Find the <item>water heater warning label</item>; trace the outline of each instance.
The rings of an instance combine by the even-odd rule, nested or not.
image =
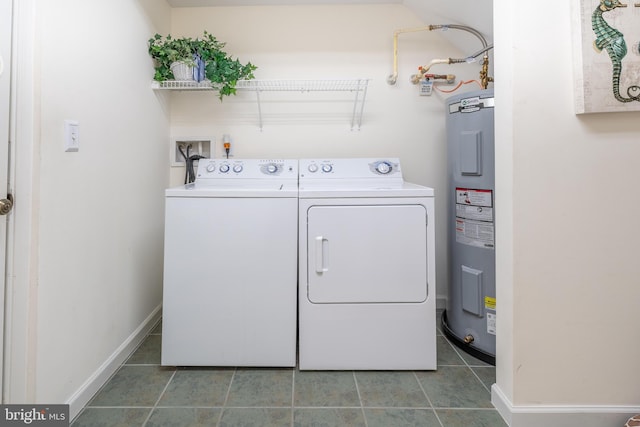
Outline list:
[[[496,314],[491,313],[487,313],[487,333],[492,335],[496,335]]]
[[[493,191],[491,190],[460,188],[456,188],[456,216],[455,220],[456,242],[470,246],[494,249],[495,245],[494,237],[495,233],[493,206]]]
[[[470,206],[493,207],[493,203],[492,190],[466,189],[468,188],[456,188],[456,203]]]

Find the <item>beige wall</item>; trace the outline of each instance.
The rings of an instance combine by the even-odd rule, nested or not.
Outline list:
[[[499,316],[498,325],[497,386],[515,407],[542,406],[639,407],[640,390],[633,379],[640,368],[640,335],[637,318],[640,289],[637,270],[639,228],[634,226],[634,212],[640,208],[640,200],[633,195],[633,188],[640,180],[638,133],[640,129],[637,113],[574,115],[570,2],[556,4],[552,11],[535,3],[495,0],[496,75],[497,217],[501,219],[497,231],[498,298]]]
[[[152,66],[146,51],[146,41],[154,31],[168,31],[171,10],[162,2],[117,0],[94,2],[64,0],[35,2],[35,70],[33,78],[35,121],[33,187],[20,195],[26,199],[31,191],[33,206],[29,246],[36,249],[30,278],[17,277],[18,284],[32,287],[29,301],[31,345],[27,399],[38,402],[70,402],[119,350],[144,322],[159,308],[161,301],[163,230],[163,191],[168,184],[165,144],[168,132],[167,106],[149,89]],[[63,151],[63,123],[66,118],[80,123],[80,150],[76,154]],[[18,139],[18,143],[26,145],[30,141]]]

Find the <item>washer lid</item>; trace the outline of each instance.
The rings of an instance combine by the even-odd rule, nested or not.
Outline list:
[[[272,180],[216,180],[216,184],[197,182],[165,190],[165,197],[216,197],[220,198],[247,197],[280,197],[297,198],[298,194],[297,181],[293,180],[276,181]]]

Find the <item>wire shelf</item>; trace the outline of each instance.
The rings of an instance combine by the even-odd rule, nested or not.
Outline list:
[[[367,88],[369,79],[344,79],[342,80],[242,80],[237,82],[236,89],[242,90],[263,91],[297,91],[301,92],[324,91],[361,91]]]
[[[155,81],[151,84],[153,89],[178,90],[214,90],[215,88],[211,83],[211,82],[207,80],[199,82],[194,81],[170,80],[165,81],[160,81],[162,82]]]
[[[258,108],[259,126],[262,131],[263,123],[260,92],[354,92],[353,108],[351,120],[351,129],[360,128],[369,79],[324,79],[322,80],[241,80],[237,82],[235,88],[239,91],[255,92]],[[151,84],[153,89],[162,90],[198,90],[202,91],[219,89],[207,80],[201,82],[169,80],[160,82],[155,81]]]

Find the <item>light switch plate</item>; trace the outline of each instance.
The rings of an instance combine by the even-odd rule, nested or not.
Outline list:
[[[79,151],[79,122],[72,120],[64,120],[64,133],[65,131],[64,140],[64,144],[65,152],[75,152]]]

